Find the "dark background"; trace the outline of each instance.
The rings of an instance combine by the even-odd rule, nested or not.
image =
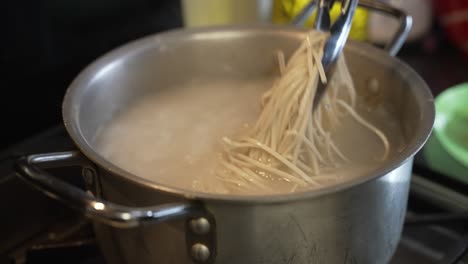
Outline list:
[[[0,20],[1,24],[0,39],[0,92],[0,149],[51,126],[61,123],[61,101],[68,85],[85,66],[104,53],[124,43],[146,35],[182,26],[180,3],[176,0],[30,0],[2,0],[0,4]]]

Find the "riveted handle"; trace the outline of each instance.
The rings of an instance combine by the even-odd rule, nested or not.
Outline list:
[[[152,224],[179,218],[184,218],[197,213],[202,209],[195,204],[185,203],[180,203],[166,204],[149,207],[131,207],[119,205],[99,199],[88,193],[51,175],[41,168],[48,168],[72,166],[76,165],[83,166],[90,163],[82,154],[77,151],[39,154],[24,156],[18,159],[16,163],[16,172],[20,178],[45,194],[52,198],[63,202],[67,205],[83,213],[94,220],[116,227],[125,228],[129,228],[147,224]]]

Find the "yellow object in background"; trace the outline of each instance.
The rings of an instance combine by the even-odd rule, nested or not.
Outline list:
[[[215,25],[236,24],[266,23],[270,21],[271,10],[272,0],[181,0],[182,6],[184,25],[187,27],[195,27]]]
[[[290,23],[310,1],[311,0],[274,0],[273,8],[272,13],[272,22],[274,23],[283,24]],[[364,8],[358,7],[356,11],[349,37],[355,40],[367,40],[367,33],[368,11]],[[333,7],[331,11],[331,17],[333,22],[339,15],[341,8],[341,3],[336,3]],[[314,19],[315,21],[315,13],[305,22],[305,27],[310,28],[313,24]]]

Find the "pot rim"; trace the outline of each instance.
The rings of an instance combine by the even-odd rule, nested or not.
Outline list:
[[[397,58],[392,57],[382,50],[362,42],[348,41],[346,49],[350,49],[364,57],[385,58],[379,62],[383,66],[390,66],[412,83],[421,88],[412,90],[421,110],[421,118],[414,137],[401,154],[390,160],[383,166],[371,171],[368,175],[315,190],[307,190],[291,193],[263,195],[240,195],[205,193],[172,186],[145,179],[120,168],[101,156],[85,138],[79,126],[78,115],[80,104],[75,100],[77,95],[86,88],[85,84],[95,77],[96,73],[116,60],[131,53],[145,48],[157,42],[159,38],[177,38],[192,35],[207,35],[250,33],[276,34],[297,36],[307,31],[289,26],[267,25],[247,26],[215,26],[202,28],[182,29],[177,29],[150,35],[125,44],[103,55],[86,67],[72,82],[67,89],[62,106],[63,121],[67,131],[78,148],[85,156],[101,168],[125,180],[156,190],[191,199],[196,199],[227,202],[246,203],[276,203],[294,200],[324,196],[360,185],[379,178],[391,172],[412,158],[422,147],[427,140],[432,130],[435,114],[434,99],[425,82],[412,68]]]

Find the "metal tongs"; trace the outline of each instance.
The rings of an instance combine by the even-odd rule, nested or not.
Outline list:
[[[303,24],[318,5],[318,7],[316,19],[314,25],[314,29],[325,32],[329,32],[330,36],[324,46],[324,53],[322,59],[322,64],[328,81],[334,73],[336,63],[344,47],[349,34],[354,16],[359,0],[343,0],[342,3],[341,13],[333,25],[331,25],[330,11],[335,1],[336,0],[312,0],[300,13],[294,20],[293,24],[299,26]],[[313,111],[315,110],[325,91],[328,83],[319,82],[314,100]]]

